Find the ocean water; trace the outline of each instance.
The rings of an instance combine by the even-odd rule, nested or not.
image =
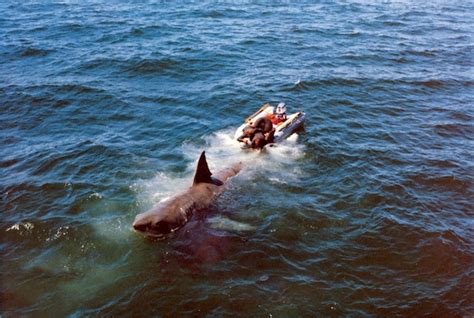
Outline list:
[[[4,0],[0,4],[0,146],[1,317],[121,316],[380,317],[408,316],[467,317],[474,316],[474,124],[474,41],[474,5],[472,1],[413,1],[215,2],[21,1]],[[241,160],[246,166],[208,210],[196,213],[189,223],[165,241],[149,240],[130,229],[135,215],[190,185],[197,157],[205,149],[211,170],[216,171]],[[285,101],[289,110],[307,112],[305,131],[262,153],[241,151],[231,137],[244,118],[266,102]]]

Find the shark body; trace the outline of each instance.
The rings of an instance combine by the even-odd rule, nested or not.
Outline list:
[[[134,230],[146,235],[159,238],[177,230],[186,224],[195,211],[207,209],[215,198],[226,189],[225,185],[229,179],[239,173],[241,169],[241,163],[237,163],[226,169],[220,171],[213,176],[208,167],[204,150],[200,156],[197,166],[192,186],[180,193],[168,199],[162,201],[149,210],[136,216],[133,225]]]

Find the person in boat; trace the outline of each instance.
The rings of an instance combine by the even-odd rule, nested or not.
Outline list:
[[[267,118],[263,117],[258,119],[254,122],[244,128],[242,135],[237,138],[238,142],[243,142],[255,149],[262,149],[265,145],[269,143],[273,143],[273,138],[275,131],[272,122]]]
[[[255,132],[253,139],[252,137],[252,142],[251,146],[255,149],[262,149],[266,144],[273,143],[273,138],[275,131],[273,124],[271,120],[265,117],[261,117],[254,122]]]
[[[247,144],[251,143],[254,136],[256,132],[256,129],[250,125],[249,125],[243,128],[242,135],[237,138],[237,141],[246,143]]]
[[[260,117],[262,118],[258,118],[252,125],[256,130],[256,132],[261,132],[264,134],[268,134],[271,130],[275,129],[273,128],[273,124],[271,120],[265,117]]]
[[[274,110],[272,114],[267,115],[267,118],[270,119],[274,126],[275,125],[276,126],[282,123],[287,120],[286,110],[286,106],[284,102],[280,102]]]
[[[256,132],[252,139],[251,143],[251,147],[254,149],[263,149],[264,146],[268,144],[273,143],[273,139],[275,131],[273,128],[268,134],[264,134],[261,132]]]

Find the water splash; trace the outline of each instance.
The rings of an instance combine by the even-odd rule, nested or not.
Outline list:
[[[211,227],[211,228],[220,230],[240,233],[241,232],[248,232],[255,231],[256,227],[249,224],[233,220],[224,216],[218,215],[208,219],[207,222]]]
[[[206,156],[210,170],[215,172],[228,167],[237,162],[243,162],[243,169],[235,178],[237,182],[244,183],[255,178],[255,176],[267,176],[267,180],[277,180],[281,183],[296,181],[303,173],[296,162],[305,156],[305,146],[299,143],[297,134],[291,135],[287,140],[272,147],[266,147],[264,151],[248,150],[243,150],[234,139],[234,128],[228,128],[203,137],[204,145],[198,142],[194,143],[184,143],[181,147],[182,154],[188,161],[187,168],[181,176],[164,171],[159,171],[154,178],[135,184],[133,187],[141,206],[151,206],[185,189],[191,185],[191,180],[195,170],[197,160],[202,150],[206,150]]]

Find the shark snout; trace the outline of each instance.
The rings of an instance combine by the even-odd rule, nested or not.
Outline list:
[[[141,232],[145,232],[149,227],[149,223],[140,223],[134,222],[132,225],[135,231]]]
[[[140,232],[145,232],[151,228],[152,228],[153,224],[152,220],[150,220],[150,218],[144,214],[140,214],[136,216],[134,221],[132,225],[135,231]]]
[[[157,221],[150,217],[143,217],[140,215],[138,215],[132,225],[135,231],[142,233],[146,235],[155,237],[165,235],[171,232],[171,227],[167,222],[163,221]]]

